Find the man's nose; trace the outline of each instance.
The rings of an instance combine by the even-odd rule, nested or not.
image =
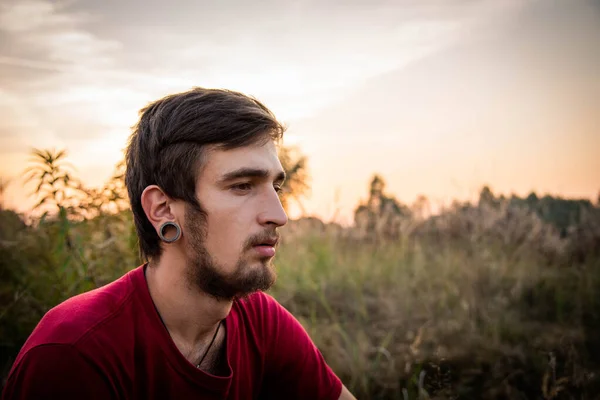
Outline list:
[[[288,219],[287,215],[283,207],[280,199],[277,193],[274,189],[271,193],[271,191],[265,196],[264,207],[259,216],[259,223],[262,225],[274,225],[277,227],[283,226],[287,223]]]

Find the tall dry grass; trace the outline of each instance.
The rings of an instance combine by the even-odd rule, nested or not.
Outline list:
[[[600,341],[600,260],[590,249],[590,256],[575,262],[572,253],[579,248],[581,237],[568,240],[560,237],[557,231],[526,210],[482,205],[478,207],[456,207],[431,220],[399,219],[396,229],[384,228],[368,237],[357,228],[329,231],[318,223],[303,230],[292,225],[293,238],[286,242],[278,258],[279,280],[274,290],[275,296],[300,319],[334,369],[359,398],[381,399],[404,398],[541,398],[545,399],[566,398],[592,399],[600,397],[600,384],[598,348]],[[380,232],[397,232],[388,238]],[[587,239],[598,242],[599,235]],[[371,226],[386,226],[385,221]]]

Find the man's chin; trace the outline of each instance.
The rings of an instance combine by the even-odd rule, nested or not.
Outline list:
[[[252,266],[255,270],[249,271],[246,281],[245,289],[246,296],[259,291],[265,291],[271,288],[275,284],[277,277],[274,267],[271,262],[262,262]]]
[[[247,297],[253,293],[270,289],[275,283],[277,278],[272,258],[263,258],[261,259],[246,259],[245,262],[238,264],[236,272],[228,276],[217,273],[218,269],[213,266],[206,268],[196,267],[190,277],[200,290],[219,300],[230,300]]]
[[[275,278],[267,285],[263,285],[259,287],[257,286],[250,289],[249,287],[246,291],[241,291],[234,296],[229,300],[235,300],[233,299],[241,300],[246,298],[252,295],[253,294],[260,292],[267,292],[274,284],[276,280]]]
[[[266,262],[260,262],[255,264],[253,272],[251,270],[248,278],[248,282],[255,282],[258,287],[261,288],[257,290],[263,290],[264,287],[269,288],[275,283],[277,276],[274,266],[270,261]],[[250,283],[249,286],[253,286]]]

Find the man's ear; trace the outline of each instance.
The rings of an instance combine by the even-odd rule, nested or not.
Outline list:
[[[159,227],[165,222],[170,221],[175,222],[175,216],[172,209],[172,201],[163,191],[158,185],[151,185],[145,188],[141,196],[141,204],[148,219],[158,232]]]

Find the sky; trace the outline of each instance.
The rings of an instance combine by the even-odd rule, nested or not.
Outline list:
[[[305,214],[349,224],[354,208],[365,199],[370,178],[377,172],[386,179],[386,191],[408,205],[423,194],[434,204],[447,204],[453,199],[472,199],[485,184],[496,193],[526,195],[530,192],[596,200],[600,189],[600,2],[596,0],[330,0],[201,1],[115,0],[1,0],[0,13],[0,176],[9,182],[5,195],[5,205],[25,212],[34,203],[21,179],[32,148],[66,148],[79,177],[90,186],[100,185],[110,177],[143,106],[160,97],[197,86],[226,88],[241,91],[261,100],[289,127],[283,143],[296,146],[308,159],[311,189],[302,203]],[[299,216],[299,206],[291,209],[291,217]]]

